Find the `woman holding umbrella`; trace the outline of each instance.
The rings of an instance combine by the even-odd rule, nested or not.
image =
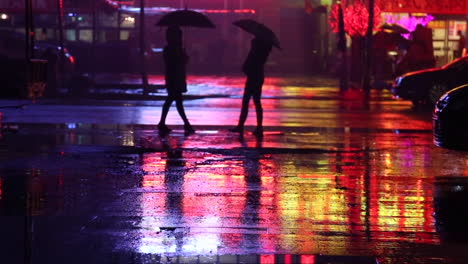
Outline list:
[[[261,103],[261,98],[262,88],[264,81],[264,66],[271,51],[274,45],[279,47],[279,43],[274,33],[263,25],[255,21],[246,19],[234,22],[234,25],[238,26],[250,33],[254,34],[254,38],[251,42],[251,48],[245,61],[242,67],[242,70],[247,77],[245,85],[239,121],[237,126],[228,130],[235,132],[243,133],[244,125],[247,117],[250,98],[253,98],[256,110],[257,122],[257,127],[253,133],[257,136],[263,136],[263,111]]]
[[[161,133],[168,133],[170,130],[165,123],[168,112],[172,102],[176,101],[176,108],[184,123],[184,129],[186,133],[191,133],[195,132],[186,116],[183,104],[183,93],[187,92],[186,73],[186,65],[188,61],[188,57],[182,45],[182,30],[177,26],[171,26],[167,28],[166,34],[167,46],[164,48],[163,55],[165,67],[165,79],[168,95],[163,105],[160,121],[158,125],[158,128]]]
[[[186,26],[204,28],[214,28],[214,24],[204,15],[195,11],[189,10],[179,10],[168,13],[158,21],[157,26],[167,26],[166,36],[167,46],[164,48],[163,55],[165,67],[165,79],[168,95],[163,105],[160,121],[158,127],[160,133],[168,133],[170,130],[165,123],[170,106],[175,101],[178,112],[184,123],[184,129],[187,134],[194,133],[194,130],[187,118],[185,112],[183,105],[183,93],[187,92],[186,71],[186,65],[188,61],[188,57],[183,47],[183,42],[181,26]]]

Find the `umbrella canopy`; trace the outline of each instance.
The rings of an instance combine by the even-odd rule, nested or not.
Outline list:
[[[279,49],[281,49],[279,40],[278,39],[274,32],[269,28],[263,24],[251,19],[243,19],[232,22],[234,25],[239,27],[247,32],[252,34],[257,37],[270,42],[276,47]]]
[[[410,33],[410,31],[403,27],[397,24],[385,24],[381,26],[380,25],[379,29],[390,33],[402,34],[406,34]]]
[[[191,10],[179,10],[168,13],[165,15],[157,22],[156,26],[188,26],[193,27],[210,28],[214,28],[215,26],[208,17],[201,13]]]

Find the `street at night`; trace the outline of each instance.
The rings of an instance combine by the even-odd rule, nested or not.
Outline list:
[[[237,122],[242,78],[226,78],[192,77],[192,83],[205,82],[206,98],[200,98],[196,86],[187,94],[186,111],[195,129],[195,134],[185,135],[178,116],[171,112],[167,124],[174,129],[169,135],[159,136],[156,126],[162,101],[73,100],[63,101],[43,99],[36,102],[3,100],[0,212],[2,216],[2,251],[7,263],[21,263],[28,256],[27,263],[465,263],[466,220],[464,200],[453,199],[466,197],[468,162],[466,152],[448,150],[434,146],[432,141],[431,110],[414,110],[408,101],[394,101],[387,90],[372,90],[370,103],[366,108],[357,94],[343,99],[333,80],[268,78],[264,89],[265,133],[263,139],[250,134],[255,117],[251,110],[244,137],[227,130]]]
[[[0,264],[419,264],[468,264],[468,1],[442,0],[120,0],[0,0]]]

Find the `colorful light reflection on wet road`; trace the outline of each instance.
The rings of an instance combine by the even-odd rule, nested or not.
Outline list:
[[[190,151],[190,147],[181,144],[177,148],[166,153],[146,154],[142,158],[144,174],[140,196],[142,220],[141,225],[141,243],[139,250],[146,253],[209,254],[241,254],[257,252],[274,253],[294,252],[300,254],[317,253],[335,255],[348,254],[359,249],[356,244],[369,244],[373,249],[366,252],[374,254],[384,250],[386,246],[404,243],[439,244],[440,240],[435,229],[433,204],[435,176],[438,172],[429,158],[425,149],[395,149],[370,152],[344,152],[300,155],[288,154],[263,154],[254,148],[244,151],[242,155],[225,156]],[[170,234],[166,234],[159,227],[174,227]],[[170,242],[160,240],[179,235]],[[426,169],[436,174],[423,173]],[[462,158],[459,166],[464,167]]]
[[[381,263],[457,263],[467,230],[457,221],[463,208],[468,184],[468,160],[466,152],[450,151],[433,146],[430,119],[408,110],[408,103],[379,100],[373,102],[371,111],[342,104],[341,100],[277,99],[266,99],[266,134],[262,141],[247,133],[243,139],[227,131],[227,126],[235,123],[238,111],[237,99],[211,98],[194,100],[186,105],[199,128],[195,135],[185,136],[177,129],[167,137],[157,136],[153,120],[158,116],[159,101],[153,105],[109,106],[82,106],[38,105],[4,118],[19,123],[18,133],[7,132],[3,134],[0,174],[0,216],[28,215],[56,223],[58,230],[64,225],[73,226],[67,233],[37,225],[35,229],[75,246],[85,246],[91,237],[97,252],[123,252],[161,257],[235,256],[258,255],[254,260],[263,263],[285,262],[320,263],[319,256],[376,256]],[[212,105],[228,116],[224,121],[211,115],[206,105]],[[102,116],[108,116],[109,124],[94,122]],[[298,110],[292,107],[294,100],[304,103]],[[313,90],[323,97],[330,90]],[[87,118],[88,122],[78,123],[74,118]],[[53,244],[64,252],[70,252],[58,243]],[[84,109],[93,115],[82,117]],[[53,120],[47,124],[39,124],[42,120]],[[294,95],[294,88],[284,88]],[[48,119],[43,116],[56,111]],[[113,122],[123,117],[124,122]],[[44,119],[35,119],[36,114]]]

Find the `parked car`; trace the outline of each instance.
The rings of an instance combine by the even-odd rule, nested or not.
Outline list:
[[[400,98],[412,101],[414,105],[426,103],[433,106],[441,96],[448,91],[463,84],[468,84],[468,56],[463,57],[455,60],[441,67],[434,68],[412,72],[403,75],[396,78],[392,86],[391,91],[396,98]]]
[[[433,113],[433,134],[434,144],[441,147],[453,149],[461,149],[468,150],[468,84],[467,84],[446,92],[437,102]]]
[[[0,39],[3,43],[3,50],[8,54],[4,54],[13,59],[19,59],[24,58],[25,48],[25,38],[24,33],[14,31],[10,30],[0,30]],[[52,42],[44,41],[36,41],[34,48],[34,57],[38,59],[43,57],[44,53],[49,49],[56,55],[60,55],[61,47],[57,44]],[[70,53],[67,48],[64,48],[64,62],[65,68],[69,71],[74,70],[75,59]]]

